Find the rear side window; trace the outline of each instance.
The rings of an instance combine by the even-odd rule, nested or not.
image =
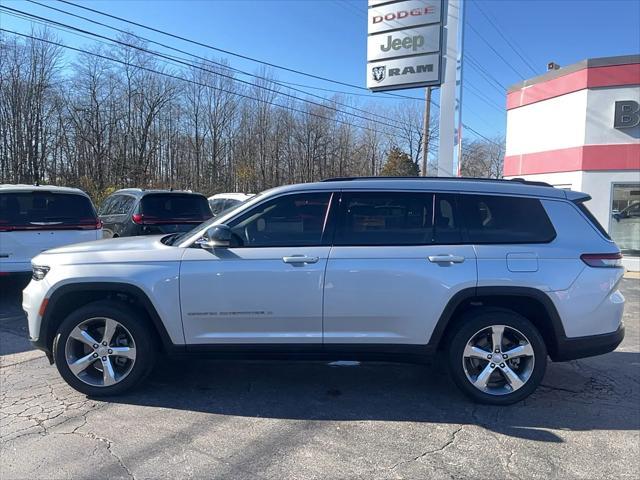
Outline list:
[[[0,194],[0,230],[25,230],[77,228],[96,228],[97,217],[90,199],[82,195],[48,192],[12,192]]]
[[[167,194],[151,194],[143,197],[141,204],[141,213],[147,218],[174,219],[180,221],[204,221],[212,216],[207,199],[203,196],[197,195]]]
[[[342,210],[334,241],[334,245],[353,246],[417,245],[432,243],[433,235],[433,207],[434,195],[430,193],[376,192],[353,192],[343,194],[341,202]]]
[[[557,234],[541,203],[538,199],[518,197],[477,195],[461,195],[460,199],[470,243],[482,244],[487,243],[507,244],[512,243],[546,243],[552,241]]]

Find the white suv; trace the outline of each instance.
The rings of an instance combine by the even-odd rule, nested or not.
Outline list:
[[[61,375],[74,388],[89,395],[111,395],[125,391],[142,380],[152,367],[156,353],[200,353],[269,358],[421,360],[432,353],[446,362],[456,384],[474,400],[495,404],[516,403],[534,391],[545,373],[547,357],[558,361],[611,352],[623,339],[622,319],[624,299],[617,287],[623,275],[620,251],[583,205],[589,195],[521,181],[488,181],[457,179],[379,179],[351,178],[274,188],[184,234],[92,242],[48,251],[33,260],[33,281],[25,288],[23,306],[27,313],[31,340],[54,361]]]
[[[102,238],[102,225],[88,195],[79,189],[51,186],[14,185],[0,185],[0,274],[21,273],[31,273],[31,259],[46,249],[74,243],[85,242]]]

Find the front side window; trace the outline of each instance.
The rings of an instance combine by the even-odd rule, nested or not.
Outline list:
[[[433,243],[434,229],[434,194],[430,193],[378,192],[352,192],[343,194],[341,202],[342,206],[342,212],[339,219],[334,242],[335,245],[348,246],[419,245]]]
[[[322,244],[322,239],[331,193],[327,192],[317,193],[299,194],[282,196],[255,207],[229,224],[234,236],[237,246],[246,247],[310,246],[317,246]]]
[[[520,243],[546,243],[552,241],[557,234],[541,203],[538,199],[522,197],[475,195],[468,194],[460,196],[461,205],[464,212],[466,226],[470,243],[480,244],[493,243],[499,244]]]

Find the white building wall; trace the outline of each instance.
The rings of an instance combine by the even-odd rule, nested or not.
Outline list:
[[[585,133],[586,127],[584,119],[587,111],[588,91],[586,89],[509,110],[507,114],[506,156],[516,155],[568,148],[581,146],[585,144]]]

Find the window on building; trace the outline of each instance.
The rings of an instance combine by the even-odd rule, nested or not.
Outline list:
[[[613,184],[611,215],[609,233],[611,237],[617,244],[624,255],[640,256],[640,183],[633,184]]]

